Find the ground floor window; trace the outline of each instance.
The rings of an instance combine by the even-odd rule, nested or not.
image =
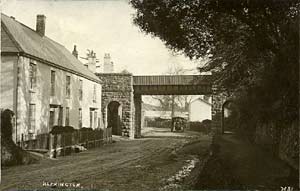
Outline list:
[[[59,111],[58,116],[58,125],[61,126],[63,125],[63,107],[62,106],[58,106],[59,110],[58,113]]]
[[[65,126],[69,126],[69,116],[70,118],[69,113],[69,107],[66,107],[66,115],[65,122]]]
[[[33,134],[34,135],[36,123],[36,105],[34,104],[30,104],[29,107],[29,125],[28,132],[29,138],[32,138]]]
[[[79,108],[79,128],[82,128],[82,110],[83,109]]]
[[[49,116],[49,131],[51,131],[53,127],[53,126],[57,125],[62,126],[63,124],[63,107],[59,105],[50,105]]]
[[[90,108],[90,128],[97,128],[98,124],[98,118],[97,109],[95,108]]]

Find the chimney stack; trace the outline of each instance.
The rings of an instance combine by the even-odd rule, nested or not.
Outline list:
[[[36,31],[39,35],[43,37],[45,34],[45,23],[46,17],[43,15],[37,15],[36,26]]]
[[[76,45],[74,45],[74,49],[73,49],[72,53],[78,60],[78,52],[76,48]]]
[[[113,62],[111,62],[111,58],[109,53],[105,53],[104,57],[104,61],[103,72],[106,73],[113,73],[114,71],[113,66]]]
[[[99,61],[96,59],[96,53],[92,50],[88,50],[87,57],[88,58],[86,58],[88,62],[87,63],[88,70],[89,68],[93,73],[97,73],[97,68],[96,64],[97,65],[96,63]]]

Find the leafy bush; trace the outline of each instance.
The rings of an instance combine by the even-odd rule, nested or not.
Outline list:
[[[190,130],[195,131],[201,132],[208,133],[211,131],[211,120],[204,120],[201,122],[198,121],[194,122],[189,122],[189,124]]]
[[[71,126],[53,126],[52,130],[49,132],[52,134],[58,134],[67,133],[71,133],[75,131],[77,131]]]
[[[148,127],[152,127],[165,128],[170,128],[171,126],[171,120],[169,119],[165,119],[158,117],[154,118],[145,118],[145,120],[147,124]]]
[[[79,131],[93,131],[93,129],[92,128],[84,127],[82,128],[80,128]]]

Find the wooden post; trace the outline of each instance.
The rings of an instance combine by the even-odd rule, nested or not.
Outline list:
[[[94,133],[93,132],[94,136],[94,147],[96,147],[96,134]]]
[[[53,156],[53,158],[56,158],[56,153],[57,139],[57,134],[55,134],[53,138],[54,139],[53,142],[54,142],[53,147],[54,151]]]
[[[52,150],[53,146],[53,135],[49,134],[49,157],[52,158],[53,158]]]
[[[88,139],[89,135],[88,137],[89,133],[90,132],[86,131],[86,146],[87,150],[89,146],[88,145]]]
[[[63,152],[63,156],[65,156],[65,134],[64,133],[60,134],[62,135],[62,146]]]

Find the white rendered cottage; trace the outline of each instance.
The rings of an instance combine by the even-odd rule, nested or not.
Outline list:
[[[13,132],[13,140],[16,141],[34,139],[37,134],[48,133],[54,125],[73,126],[74,128],[87,127],[96,128],[100,127],[101,115],[101,86],[99,78],[89,70],[73,55],[62,45],[45,36],[45,21],[46,17],[38,14],[37,19],[36,31],[12,18],[1,13],[1,109],[9,109],[14,111],[16,120]]]

